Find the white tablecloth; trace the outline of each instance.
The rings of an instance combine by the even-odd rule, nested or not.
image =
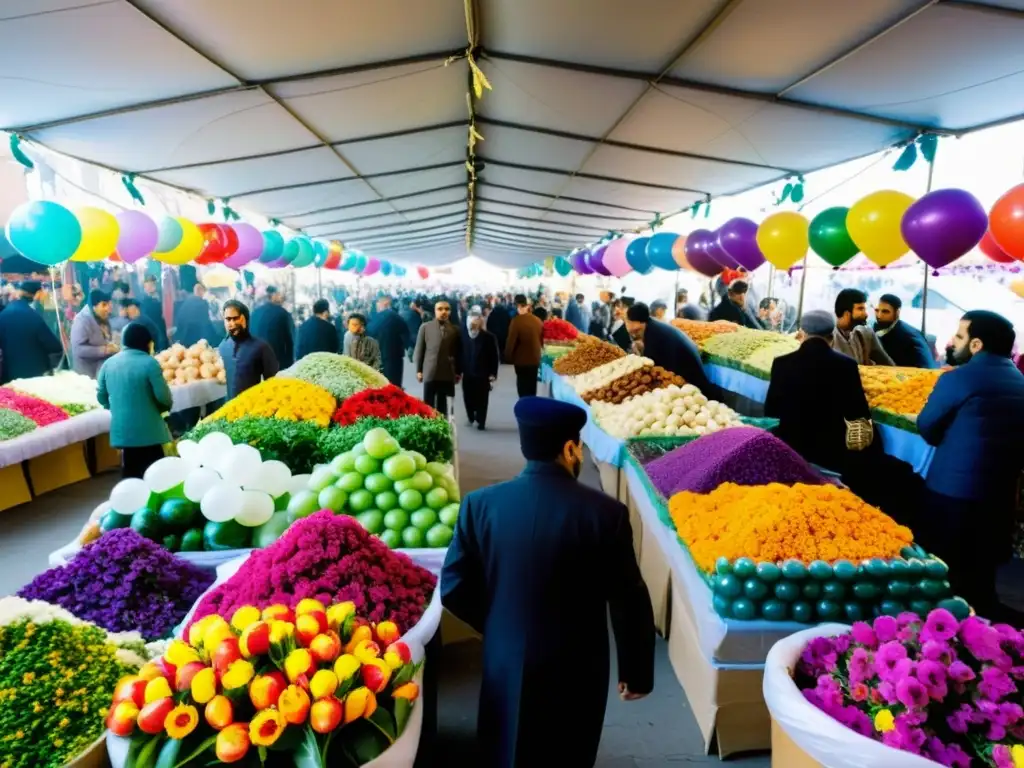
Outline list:
[[[16,464],[73,444],[110,431],[110,413],[105,410],[94,410],[35,430],[10,440],[0,442],[0,468]]]
[[[226,397],[226,386],[218,383],[214,380],[201,380],[182,385],[171,385],[172,401],[171,413],[205,405]]]

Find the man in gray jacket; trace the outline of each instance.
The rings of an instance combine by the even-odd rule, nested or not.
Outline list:
[[[72,324],[70,338],[74,370],[95,379],[104,361],[119,351],[119,345],[114,341],[109,321],[111,310],[111,295],[95,288],[89,295],[89,307],[79,312]]]
[[[852,358],[860,365],[880,365],[893,366],[894,362],[885,350],[876,334],[868,327],[867,294],[857,289],[850,288],[839,291],[835,301],[836,326],[833,335],[833,349]]]
[[[447,398],[454,397],[455,387],[461,378],[460,330],[449,321],[451,310],[448,300],[440,299],[435,304],[435,319],[420,326],[417,338],[414,355],[418,381],[424,384],[423,399],[426,404],[447,416]]]

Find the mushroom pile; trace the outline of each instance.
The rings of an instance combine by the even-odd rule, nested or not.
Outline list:
[[[155,356],[162,369],[164,378],[171,385],[182,385],[204,380],[215,380],[221,384],[226,384],[226,376],[223,362],[216,350],[204,339],[187,348],[178,342],[169,348]]]

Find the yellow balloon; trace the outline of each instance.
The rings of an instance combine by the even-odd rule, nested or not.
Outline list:
[[[1009,284],[1010,289],[1020,298],[1024,298],[1024,280],[1017,280]]]
[[[901,223],[904,213],[914,202],[914,198],[902,192],[891,190],[882,190],[868,195],[857,202],[850,208],[846,219],[847,229],[852,240],[871,261],[879,266],[883,267],[897,260],[906,254],[910,249],[901,234]]]
[[[182,228],[182,238],[178,245],[170,251],[160,253],[155,252],[151,255],[159,261],[173,265],[183,265],[196,258],[201,252],[204,242],[203,234],[194,223],[184,218],[175,217]]]
[[[804,216],[795,212],[786,211],[773,214],[765,219],[758,228],[756,235],[756,241],[766,260],[778,269],[786,270],[793,266],[804,258],[809,248],[809,222]]]
[[[545,258],[544,263],[544,268],[548,271],[554,270],[554,257],[548,256],[550,257]]]
[[[75,209],[75,214],[80,224],[82,231],[82,238],[78,248],[71,257],[71,261],[84,262],[100,261],[109,257],[116,249],[119,233],[119,223],[114,215],[104,210],[93,207],[83,207]]]

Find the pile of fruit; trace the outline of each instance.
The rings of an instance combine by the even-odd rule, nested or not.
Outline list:
[[[584,392],[581,397],[586,402],[599,401],[618,405],[629,398],[636,398],[646,393],[673,385],[681,387],[684,383],[683,378],[661,367],[652,365],[642,367],[616,379],[602,387]]]
[[[738,324],[727,321],[699,321],[676,318],[670,322],[675,327],[691,338],[699,347],[703,348],[704,341],[720,334],[735,332],[741,328]]]
[[[653,360],[648,358],[630,354],[601,365],[574,377],[570,380],[575,391],[581,395],[590,391],[600,389],[610,384],[617,379],[645,367],[649,368],[653,366]]]
[[[794,338],[786,336],[778,336],[778,340],[773,343],[765,345],[754,352],[744,361],[746,365],[755,370],[765,374],[770,374],[775,359],[795,351],[799,348],[799,342]]]
[[[382,427],[368,431],[362,442],[351,450],[337,456],[328,464],[315,469],[303,489],[292,496],[287,507],[288,518],[292,521],[308,516],[322,509],[355,517],[364,528],[393,548],[446,548],[452,537],[459,510],[460,493],[451,464],[428,462],[421,453],[403,450],[397,441]]]
[[[555,360],[553,367],[555,372],[564,376],[578,376],[602,365],[625,356],[625,352],[619,346],[598,340],[592,341],[580,338],[575,349]]]
[[[579,333],[578,329],[570,323],[560,318],[549,318],[543,322],[543,326],[542,337],[545,342],[560,342],[575,341]]]
[[[688,384],[679,385],[674,383],[662,388],[654,389],[638,396],[625,399],[618,404],[596,401],[592,403],[593,416],[604,431],[617,438],[664,436],[694,437],[741,423],[738,415],[724,404],[708,400],[695,386]]]
[[[183,385],[202,380],[214,380],[221,384],[227,383],[224,364],[216,350],[210,346],[206,340],[202,339],[188,348],[178,343],[157,354],[156,358],[161,367],[164,378],[170,385]]]
[[[860,378],[870,407],[908,416],[916,416],[924,407],[939,377],[944,372],[940,370],[884,366],[860,366]]]

